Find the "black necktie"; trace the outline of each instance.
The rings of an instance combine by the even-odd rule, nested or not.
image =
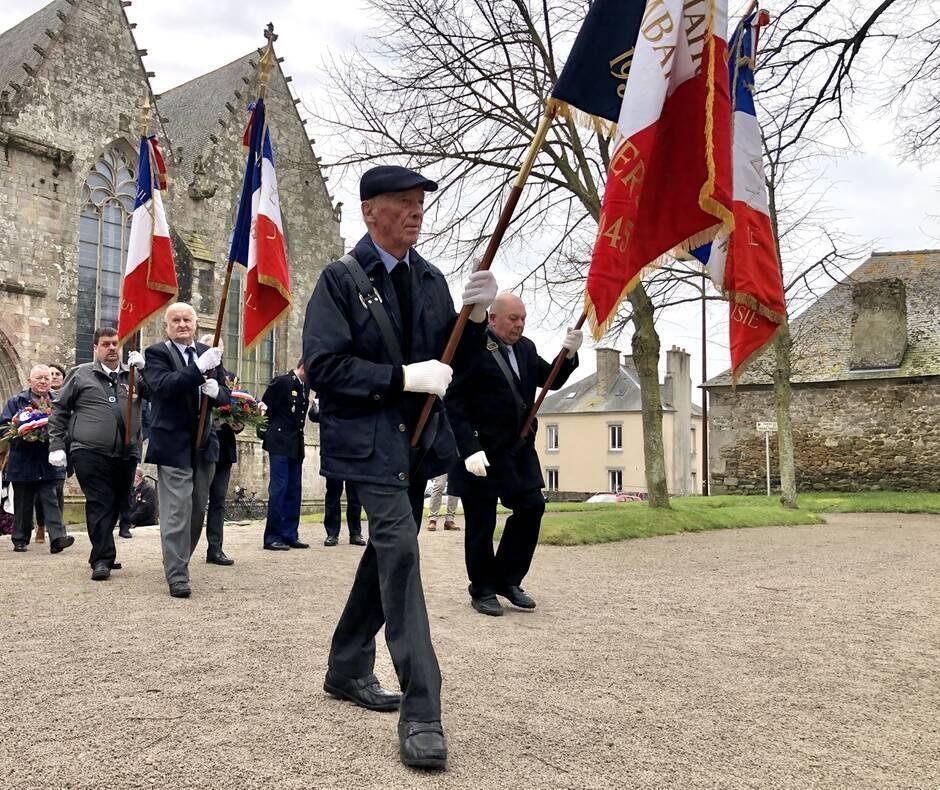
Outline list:
[[[405,361],[410,361],[411,352],[412,318],[412,298],[409,265],[402,260],[392,270],[391,275],[399,305],[399,310],[402,323],[402,350]]]
[[[185,349],[187,361],[187,364],[190,365],[195,364],[195,357],[196,351],[194,347],[190,346]]]
[[[112,388],[117,389],[118,383],[118,376],[119,376],[118,372],[109,372],[109,376]]]

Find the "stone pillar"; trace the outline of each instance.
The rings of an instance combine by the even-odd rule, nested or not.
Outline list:
[[[688,495],[693,493],[691,428],[692,384],[690,370],[690,355],[683,349],[674,346],[666,353],[666,374],[664,384],[664,400],[674,409],[672,445],[672,469],[671,490],[673,494]]]

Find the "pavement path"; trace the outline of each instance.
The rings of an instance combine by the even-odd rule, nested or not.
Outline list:
[[[49,556],[47,544],[14,555],[8,537],[0,541],[0,787],[12,790],[114,789],[477,788],[483,790],[555,788],[940,788],[940,518],[924,516],[832,515],[824,526],[707,532],[589,547],[540,547],[526,587],[540,602],[535,613],[512,611],[499,620],[478,615],[467,604],[460,532],[421,533],[424,577],[434,638],[444,675],[444,710],[452,763],[446,774],[428,775],[407,770],[398,763],[394,714],[371,713],[326,697],[321,688],[329,642],[361,550],[348,545],[282,553],[262,552],[260,525],[229,525],[225,550],[237,560],[233,568],[206,566],[201,545],[192,564],[193,598],[172,600],[163,581],[157,530],[141,528],[118,548],[125,567],[104,584],[88,580],[85,537],[62,555]],[[377,674],[394,687],[391,662],[380,638]],[[305,526],[304,535],[319,538],[318,528]]]

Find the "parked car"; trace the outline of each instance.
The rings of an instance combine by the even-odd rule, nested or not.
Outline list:
[[[633,494],[606,492],[595,494],[587,499],[585,503],[610,503],[633,502],[643,501],[641,497]]]

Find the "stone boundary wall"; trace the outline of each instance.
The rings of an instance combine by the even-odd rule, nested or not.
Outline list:
[[[798,490],[864,491],[869,490],[940,490],[940,377],[849,381],[793,386],[792,412]],[[763,494],[765,490],[765,461],[764,436],[756,431],[757,420],[775,420],[772,388],[740,387],[735,393],[730,389],[710,389],[709,423],[711,492],[717,494]],[[776,435],[771,434],[771,488],[779,490]]]

